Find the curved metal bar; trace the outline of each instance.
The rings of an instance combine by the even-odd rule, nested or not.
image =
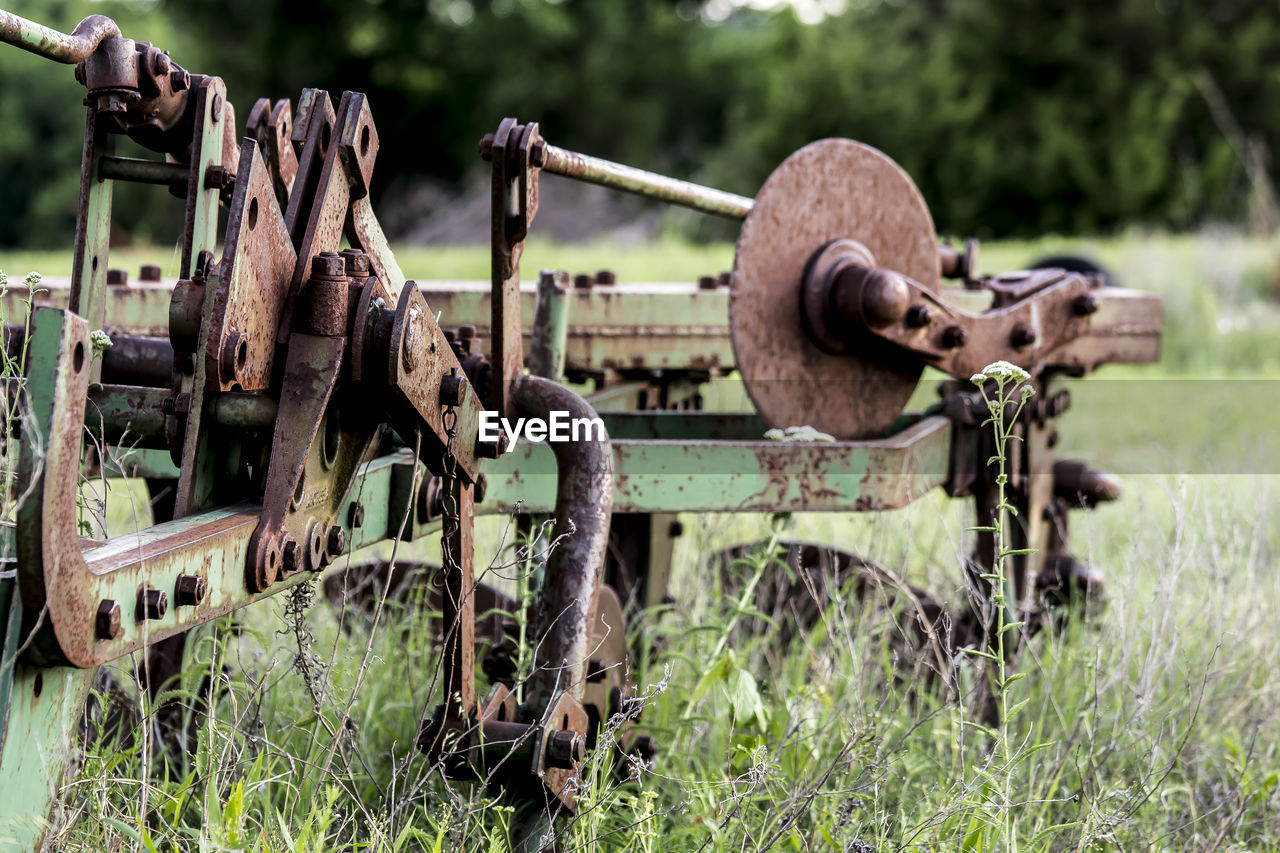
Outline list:
[[[51,60],[67,64],[76,64],[88,58],[104,40],[122,36],[119,27],[112,19],[102,15],[91,15],[81,21],[70,35],[49,28],[6,11],[0,9],[0,40]]]
[[[613,454],[606,433],[595,441],[590,434],[578,441],[550,443],[558,464],[555,537],[564,537],[550,554],[534,616],[537,655],[528,683],[530,707],[541,710],[557,692],[566,692],[581,702],[587,660],[590,655],[591,617],[602,576],[613,500]],[[523,376],[514,386],[513,403],[517,416],[550,419],[552,412],[567,412],[570,418],[597,418],[596,412],[581,396],[555,382],[536,376]]]

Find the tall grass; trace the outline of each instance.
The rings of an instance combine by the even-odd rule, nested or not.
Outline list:
[[[562,850],[738,850],[1280,850],[1280,530],[1280,481],[1273,475],[1186,475],[1172,464],[1159,473],[1128,475],[1122,501],[1072,519],[1072,550],[1107,574],[1108,606],[1034,638],[1001,680],[1012,692],[1003,732],[983,731],[973,705],[987,661],[960,658],[952,691],[927,689],[900,674],[918,664],[883,621],[911,618],[881,592],[859,600],[847,587],[815,587],[822,617],[784,646],[756,594],[782,539],[821,541],[872,557],[942,601],[957,607],[968,597],[962,568],[971,548],[966,508],[935,493],[893,514],[688,515],[675,557],[671,605],[644,615],[633,676],[646,700],[642,725],[660,744],[657,767],[622,782],[606,749],[589,757],[578,815],[560,824]],[[423,713],[433,706],[434,643],[421,606],[390,599],[377,627],[364,611],[333,608],[305,591],[255,607],[205,633],[173,695],[190,704],[198,735],[193,755],[157,751],[155,738],[117,738],[101,723],[88,727],[82,763],[63,791],[64,813],[53,839],[58,850],[498,850],[521,817],[481,787],[443,783],[412,745]],[[1271,247],[1210,235],[1109,241],[1096,246],[1127,285],[1160,290],[1169,299],[1165,362],[1153,375],[1268,374],[1280,368],[1270,303]],[[1072,411],[1062,430],[1085,448],[1126,441],[1105,418]],[[985,267],[1020,266],[1035,254],[1071,247],[1051,242],[989,247]],[[149,711],[132,680],[137,658],[117,662],[103,685]],[[1259,421],[1218,414],[1217,431],[1257,435]],[[744,541],[759,545],[727,569],[714,555]],[[495,538],[480,536],[477,560],[496,559]],[[196,702],[203,681],[213,684],[208,714]]]

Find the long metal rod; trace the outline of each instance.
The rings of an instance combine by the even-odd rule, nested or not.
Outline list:
[[[703,212],[736,220],[744,220],[754,204],[753,199],[687,182],[595,157],[570,151],[547,144],[541,168],[547,172],[686,207]]]
[[[101,158],[98,171],[99,178],[163,185],[178,183],[185,185],[190,175],[190,165],[163,161],[110,156]]]
[[[66,64],[76,64],[86,59],[104,40],[121,36],[121,32],[114,21],[104,15],[91,15],[82,20],[70,35],[47,27],[6,11],[0,10],[0,41],[10,44],[49,59]]]

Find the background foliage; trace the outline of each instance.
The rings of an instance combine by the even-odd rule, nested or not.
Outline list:
[[[887,151],[917,179],[943,232],[984,236],[1102,232],[1137,223],[1182,229],[1213,221],[1244,221],[1277,172],[1268,155],[1280,134],[1280,17],[1272,0],[852,0],[817,24],[803,23],[789,6],[766,12],[727,2],[543,0],[102,0],[8,0],[15,12],[68,29],[83,15],[100,11],[118,18],[127,34],[166,46],[189,69],[225,76],[242,122],[257,96],[295,97],[305,85],[370,92],[383,143],[374,190],[385,205],[425,178],[457,185],[479,166],[474,143],[505,114],[536,120],[555,143],[751,193],[782,158],[813,138],[836,134],[866,141]],[[11,49],[0,52],[0,203],[9,214],[0,225],[0,245],[65,244],[74,212],[81,92],[66,69]],[[118,221],[139,240],[167,237],[163,213],[126,193]]]

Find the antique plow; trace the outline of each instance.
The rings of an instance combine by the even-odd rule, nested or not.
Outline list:
[[[1012,466],[1020,548],[1010,579],[1024,608],[1036,607],[1037,589],[1068,588],[1086,576],[1067,550],[1067,510],[1116,496],[1112,479],[1053,457],[1059,419],[1070,401],[1058,382],[1110,362],[1153,362],[1159,350],[1160,303],[1155,297],[1101,285],[1100,278],[1056,269],[980,277],[973,248],[940,247],[928,209],[908,176],[881,152],[849,140],[820,140],[786,159],[751,200],[559,149],[542,140],[537,124],[506,120],[480,144],[493,176],[490,283],[406,281],[368,200],[380,139],[366,95],[305,90],[297,102],[258,100],[241,128],[220,77],[189,73],[155,46],[125,38],[110,20],[94,15],[66,36],[0,11],[0,39],[73,65],[89,96],[72,276],[31,293],[12,285],[3,300],[8,319],[36,303],[31,323],[6,327],[7,350],[25,354],[25,376],[7,385],[7,445],[19,471],[8,479],[4,574],[0,575],[0,825],[28,848],[40,845],[96,667],[126,655],[178,645],[192,628],[341,566],[340,557],[389,539],[443,536],[440,704],[425,712],[417,744],[449,775],[481,779],[549,813],[574,811],[577,774],[600,721],[629,712],[623,601],[647,605],[664,599],[677,512],[867,511],[900,508],[934,489],[973,500],[980,521],[995,511],[981,401],[967,378],[1000,358],[1027,367],[1037,392]],[[593,182],[743,222],[732,273],[687,284],[618,284],[613,273],[521,283],[520,255],[537,210],[542,172]],[[476,693],[475,515],[512,509],[554,517],[565,542],[550,555],[532,612],[537,654],[526,672],[489,653],[490,694]],[[119,181],[162,185],[186,201],[178,280],[147,270],[137,283],[109,267],[112,188]],[[106,540],[82,536],[78,486],[86,469],[145,478],[157,500],[154,526]],[[601,418],[608,433],[550,445],[483,439],[484,416]],[[701,405],[709,380],[739,375],[754,411],[712,412]],[[904,412],[926,366],[954,379],[923,412]],[[834,440],[811,443],[767,441],[765,430],[806,424]],[[651,759],[655,744],[633,728],[622,748]],[[118,156],[122,135],[156,156]],[[969,572],[989,563],[990,543],[978,542]],[[114,345],[94,358],[94,331],[106,330]],[[590,383],[585,398],[561,383]]]

